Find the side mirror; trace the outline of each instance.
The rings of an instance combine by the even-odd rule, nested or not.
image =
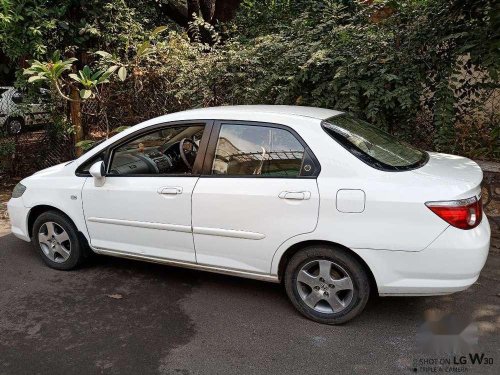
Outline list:
[[[105,179],[105,165],[103,161],[99,161],[95,163],[94,163],[89,170],[89,173],[93,176],[94,180],[94,183],[96,187],[100,187],[104,185]]]

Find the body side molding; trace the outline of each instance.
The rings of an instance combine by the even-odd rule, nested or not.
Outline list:
[[[151,229],[165,230],[170,231],[182,232],[191,233],[191,227],[187,225],[169,224],[149,222],[136,221],[117,219],[105,218],[91,217],[87,219],[90,222],[125,226],[136,227]]]

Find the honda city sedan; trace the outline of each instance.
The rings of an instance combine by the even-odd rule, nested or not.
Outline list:
[[[108,139],[76,160],[43,170],[23,180],[15,187],[8,208],[14,235],[23,240],[32,242],[46,265],[59,270],[75,269],[91,252],[250,278],[283,284],[289,298],[300,313],[317,322],[340,325],[363,311],[370,295],[391,296],[443,295],[465,290],[477,280],[487,258],[491,230],[482,209],[480,190],[482,171],[476,163],[464,157],[422,151],[348,114],[332,110],[297,106],[230,106],[193,110],[165,115],[132,127]]]

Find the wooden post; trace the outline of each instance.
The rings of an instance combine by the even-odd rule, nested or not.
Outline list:
[[[76,144],[84,139],[84,134],[82,124],[81,108],[81,104],[78,90],[72,86],[70,94],[71,101],[70,102],[70,109],[71,121],[74,128],[74,144]],[[75,151],[77,157],[82,155],[82,150],[79,146]]]

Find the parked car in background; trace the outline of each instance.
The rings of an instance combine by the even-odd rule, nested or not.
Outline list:
[[[24,92],[11,86],[0,87],[0,126],[6,133],[11,135],[18,134],[25,129],[31,126],[45,124],[50,121],[50,115],[47,104],[43,102],[48,93],[46,89],[40,89],[38,95],[30,100]]]
[[[443,295],[468,289],[478,278],[489,252],[490,226],[482,211],[480,189],[482,171],[476,163],[463,157],[423,151],[395,139],[388,134],[345,113],[319,108],[284,106],[238,106],[200,109],[170,114],[142,123],[112,137],[74,161],[43,170],[21,181],[15,188],[8,206],[13,235],[32,243],[47,265],[58,270],[74,269],[83,261],[88,247],[96,253],[283,283],[293,305],[306,317],[322,323],[339,324],[350,320],[363,310],[370,295],[393,296]]]

